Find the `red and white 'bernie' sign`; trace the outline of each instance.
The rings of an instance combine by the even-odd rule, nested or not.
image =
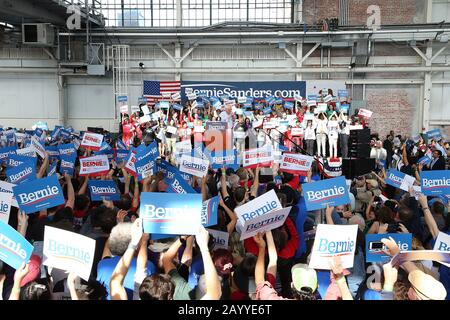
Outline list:
[[[101,147],[101,145],[103,141],[103,135],[90,132],[85,132],[81,143],[81,147],[95,151],[99,151]]]
[[[248,150],[244,151],[243,162],[243,167],[250,168],[256,168],[257,166],[262,167],[271,167],[272,163],[274,159],[273,153],[271,147],[265,147],[253,149]]]
[[[136,159],[134,151],[128,159],[124,166],[126,171],[130,174],[136,177],[137,177],[137,175],[135,165]]]
[[[372,111],[365,109],[360,109],[358,115],[359,116],[361,116],[365,118],[371,118],[371,117],[373,113]]]
[[[313,157],[300,154],[288,153],[284,153],[282,159],[281,165],[280,167],[280,171],[305,176],[310,169],[314,159]]]
[[[107,155],[98,155],[96,156],[80,158],[80,171],[79,176],[86,176],[88,175],[93,176],[104,175],[108,173],[110,168],[108,159]]]

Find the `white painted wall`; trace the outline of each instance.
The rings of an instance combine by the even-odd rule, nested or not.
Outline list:
[[[50,127],[58,123],[59,113],[59,97],[57,83],[57,76],[50,74],[8,74],[0,72],[0,124],[4,126],[9,126],[21,128],[25,127],[29,128],[38,121],[47,121]]]

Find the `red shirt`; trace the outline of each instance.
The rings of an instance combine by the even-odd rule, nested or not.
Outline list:
[[[287,243],[285,247],[281,250],[277,250],[278,257],[284,259],[292,258],[295,254],[299,244],[299,237],[295,225],[289,217],[285,221],[284,227],[289,234],[290,234],[290,238]],[[258,257],[259,249],[253,238],[249,238],[244,241],[244,245],[246,252],[252,253]]]

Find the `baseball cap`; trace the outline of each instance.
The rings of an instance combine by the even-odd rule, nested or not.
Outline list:
[[[292,280],[294,287],[297,291],[302,291],[302,288],[308,288],[315,292],[318,286],[317,274],[316,270],[310,268],[305,264],[297,264],[292,267],[291,272],[292,276]]]
[[[41,260],[40,256],[33,254],[30,258],[29,263],[28,272],[22,280],[20,284],[21,287],[25,286],[26,284],[35,280],[40,276],[40,272]]]
[[[430,275],[427,274],[420,270],[414,270],[408,274],[408,279],[417,295],[421,300],[445,300],[447,293],[445,288],[443,284]]]

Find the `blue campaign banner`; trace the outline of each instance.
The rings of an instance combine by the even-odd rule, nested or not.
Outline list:
[[[128,96],[117,96],[117,102],[127,102],[128,100]]]
[[[33,247],[22,235],[9,225],[7,223],[0,221],[0,260],[11,266],[12,268],[17,269],[24,263],[28,262],[34,249]]]
[[[184,108],[179,104],[173,104],[172,106],[174,110],[180,111]]]
[[[338,90],[338,96],[341,97],[348,97],[348,91],[346,90]]]
[[[8,166],[11,167],[17,167],[23,164],[30,163],[34,164],[36,167],[36,164],[37,158],[33,157],[25,156],[14,154],[13,154],[9,156],[8,161]]]
[[[65,144],[57,146],[58,151],[60,156],[67,156],[73,154],[75,154],[76,156],[77,151],[73,143],[68,143],[70,144]]]
[[[171,178],[167,178],[166,177],[165,182],[168,186],[167,190],[165,191],[168,193],[189,194],[193,194],[197,193],[185,180],[179,173],[174,173],[173,177]]]
[[[289,109],[293,109],[294,105],[292,102],[287,102],[284,104],[284,108]]]
[[[302,186],[307,210],[308,211],[323,209],[327,207],[327,205],[331,206],[335,206],[342,205],[350,203],[350,199],[347,186],[345,177],[342,176],[337,178],[323,180],[315,182],[303,184]]]
[[[164,160],[159,161],[161,162],[157,162],[155,169],[155,172],[163,172],[166,178],[171,179],[175,176],[176,173],[180,173],[178,169],[170,164],[170,163]]]
[[[34,133],[37,137],[41,137],[43,133],[43,130],[40,128],[36,128],[34,132]]]
[[[432,160],[427,156],[425,156],[423,157],[418,160],[418,164],[421,164],[426,165],[430,164]]]
[[[49,154],[49,156],[50,160],[59,158],[59,152],[57,148],[57,146],[46,146],[45,149]]]
[[[431,130],[427,132],[426,132],[428,139],[438,139],[442,137],[442,134],[440,129],[433,129],[435,130]]]
[[[64,128],[63,128],[59,131],[59,135],[64,138],[69,138],[71,134],[71,132]]]
[[[9,147],[5,147],[0,149],[0,164],[7,164],[8,159],[10,155],[15,154],[16,154],[17,147],[15,146],[11,146]]]
[[[117,149],[124,150],[128,150],[127,146],[125,144],[122,140],[123,139],[118,139],[116,143]]]
[[[119,164],[127,158],[129,154],[129,151],[127,150],[122,149],[119,149],[115,150],[115,160],[117,164]]]
[[[383,251],[387,249],[381,241],[381,239],[388,239],[392,237],[399,247],[400,251],[408,251],[412,250],[412,233],[403,234],[405,233],[390,233],[386,234],[366,234],[366,262],[375,263],[386,263],[390,261],[392,257]]]
[[[48,168],[47,172],[47,176],[50,176],[55,175],[57,170],[58,160],[55,160]]]
[[[151,143],[149,146],[142,145],[137,148],[135,167],[138,175],[138,180],[141,181],[150,175],[150,170],[152,170],[155,164],[156,157],[154,156],[155,152]]]
[[[57,206],[65,203],[62,189],[56,176],[52,176],[35,180],[25,184],[21,184],[12,188],[20,209],[27,213],[27,214],[37,212],[44,209]]]
[[[107,142],[103,141],[102,143],[99,151],[107,151],[112,150],[112,148]]]
[[[202,198],[201,194],[170,194],[147,192],[141,193],[140,214],[143,220],[144,233],[157,234],[164,234],[177,235],[175,234],[189,235],[196,234],[201,224]]]
[[[268,107],[264,109],[263,112],[265,114],[270,114],[272,111],[271,107]]]
[[[254,82],[226,82],[222,81],[218,82],[214,81],[183,81],[181,84],[181,94],[183,104],[187,101],[186,89],[188,88],[198,95],[205,94],[205,96],[209,98],[215,96],[227,96],[231,98],[248,97],[259,99],[266,99],[270,97],[275,97],[287,100],[294,99],[294,95],[298,95],[305,96],[306,92],[306,81],[276,81]]]
[[[6,170],[6,174],[9,182],[15,184],[21,184],[25,182],[29,182],[36,179],[36,163],[34,162],[27,162],[23,164],[16,167],[10,167]]]
[[[387,176],[385,180],[385,183],[395,187],[400,188],[404,179],[406,175],[406,174],[403,173],[399,171],[393,169],[389,169],[387,173]]]
[[[114,151],[113,149],[109,149],[107,150],[103,150],[102,152],[102,150],[95,152],[94,151],[94,155],[107,155],[109,161],[110,161],[114,159]]]
[[[317,95],[308,95],[307,98],[309,101],[317,101]]]
[[[203,202],[202,205],[201,222],[204,227],[207,227],[217,225],[217,221],[218,219],[217,214],[220,197],[216,196]]]
[[[422,171],[420,175],[421,177],[421,190],[424,195],[431,196],[435,196],[446,195],[450,194],[450,170],[439,170],[437,171]]]
[[[59,173],[63,176],[66,172],[69,176],[73,176],[75,167],[76,158],[76,154],[71,154],[73,155],[61,155],[60,157],[61,163],[60,161],[60,166]]]
[[[215,152],[211,152],[211,161],[210,159],[211,168],[215,170],[221,169],[222,167],[231,168],[236,171],[237,170],[238,170],[240,166],[238,158],[237,150],[227,150],[223,152],[219,151]]]
[[[120,192],[115,181],[111,180],[88,180],[88,187],[90,192],[90,196],[92,201],[100,201],[104,200],[113,201],[120,200]]]

